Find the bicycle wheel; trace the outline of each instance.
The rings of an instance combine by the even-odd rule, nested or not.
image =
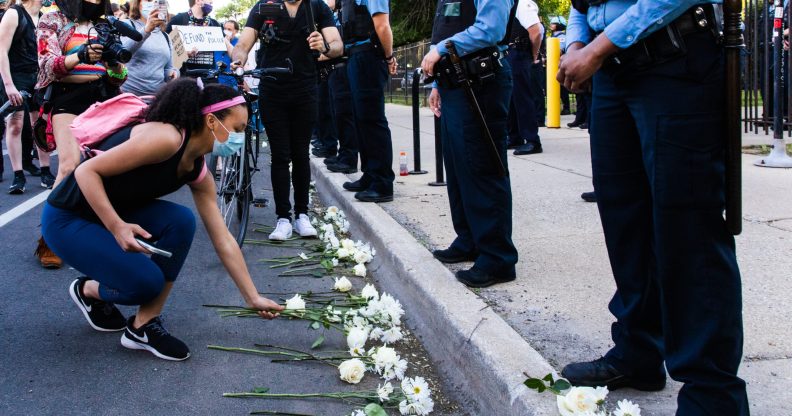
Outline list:
[[[217,184],[218,204],[221,214],[227,227],[236,240],[240,247],[243,245],[248,223],[251,198],[250,170],[248,150],[245,145],[239,153],[229,157],[216,157],[216,163],[220,168],[220,176]]]

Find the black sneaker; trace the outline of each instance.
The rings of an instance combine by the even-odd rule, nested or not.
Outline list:
[[[55,182],[55,178],[51,173],[51,172],[46,171],[41,173],[41,184],[42,188],[48,189],[52,189]]]
[[[12,184],[9,188],[8,194],[15,195],[19,195],[24,193],[25,191],[26,180],[24,175],[15,175]]]
[[[72,282],[69,289],[70,296],[75,303],[82,312],[88,322],[95,330],[105,332],[113,332],[123,330],[126,326],[126,320],[113,303],[106,302],[99,300],[86,298],[82,294],[82,290],[84,283],[88,280],[85,276]]]
[[[31,176],[41,176],[41,169],[31,162],[26,162],[28,163],[23,163],[23,169],[28,172]]]
[[[174,361],[183,361],[190,357],[189,349],[183,342],[169,334],[169,332],[163,327],[161,317],[156,317],[138,329],[134,329],[133,325],[135,317],[134,315],[128,319],[124,333],[121,338],[121,344],[128,349],[145,350],[150,352],[159,358]]]

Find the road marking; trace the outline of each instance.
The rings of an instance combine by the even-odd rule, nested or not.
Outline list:
[[[0,215],[0,227],[2,227],[19,217],[23,215],[28,211],[34,208],[46,200],[52,190],[46,190],[20,204],[7,212]]]

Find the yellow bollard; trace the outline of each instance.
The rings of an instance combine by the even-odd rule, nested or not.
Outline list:
[[[546,88],[547,94],[547,105],[546,126],[549,128],[560,128],[561,121],[560,120],[561,107],[560,92],[560,84],[556,79],[560,61],[560,38],[548,38],[546,43],[547,59],[547,84]]]

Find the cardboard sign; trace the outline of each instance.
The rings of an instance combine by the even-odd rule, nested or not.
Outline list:
[[[174,68],[180,69],[184,62],[189,59],[188,52],[185,48],[181,34],[178,30],[173,30],[169,35],[171,43],[172,49],[172,63]]]
[[[221,27],[199,26],[173,26],[174,31],[180,32],[183,45],[186,51],[190,51],[196,49],[200,52],[205,52],[226,51],[223,32]]]

